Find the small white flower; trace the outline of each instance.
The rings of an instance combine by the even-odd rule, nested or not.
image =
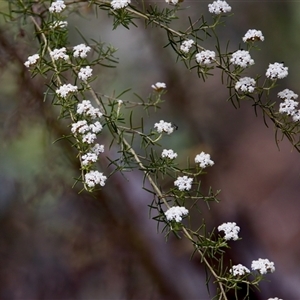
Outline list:
[[[208,5],[209,12],[213,14],[217,14],[226,13],[231,11],[231,8],[226,1],[216,0],[218,1],[215,1],[211,4]]]
[[[235,85],[235,89],[238,91],[239,90],[243,92],[245,92],[252,93],[255,89],[256,82],[253,78],[247,77],[242,77],[237,81]]]
[[[55,60],[61,59],[66,60],[70,59],[69,58],[69,57],[66,53],[67,49],[64,47],[59,49],[55,49],[52,51],[50,51],[50,56]]]
[[[155,83],[155,84],[151,86],[151,88],[157,91],[162,91],[160,90],[166,89],[166,84],[162,82],[159,82]]]
[[[165,0],[166,2],[166,3],[175,5],[179,3],[180,2],[182,1],[176,0]]]
[[[249,66],[254,64],[254,60],[251,57],[249,52],[245,50],[237,50],[237,51],[233,53],[231,58],[230,61],[232,63],[241,67],[245,68]]]
[[[251,268],[252,270],[256,270],[259,271],[260,274],[267,274],[268,272],[272,273],[275,271],[275,267],[273,262],[271,262],[267,259],[262,259],[260,258],[257,260],[252,261]]]
[[[195,163],[199,163],[199,166],[202,168],[206,168],[208,166],[213,166],[214,164],[214,160],[213,162],[210,158],[210,154],[206,154],[206,153],[202,151],[200,154],[196,155],[195,159]]]
[[[252,41],[250,42],[257,41],[264,41],[264,36],[263,36],[261,31],[260,30],[250,29],[249,29],[243,38],[243,41],[246,42]]]
[[[66,7],[66,6],[63,0],[57,0],[54,2],[52,2],[51,6],[49,8],[49,12],[52,13],[56,12],[57,13],[61,13]]]
[[[95,107],[91,108],[86,112],[86,116],[88,116],[92,118],[92,119],[99,118],[103,115],[102,114],[98,108],[93,108]]]
[[[280,299],[277,297],[273,298],[266,299],[269,300],[282,300],[284,299]]]
[[[185,53],[188,53],[195,42],[191,39],[189,40],[183,41],[183,42],[180,47],[180,50]]]
[[[32,65],[36,64],[40,57],[39,54],[35,54],[33,55],[28,57],[27,61],[23,64],[28,68]]]
[[[246,273],[250,273],[250,270],[246,267],[241,264],[236,265],[232,266],[232,268],[228,271],[234,276],[242,276],[246,274]]]
[[[102,145],[96,144],[89,150],[91,151],[85,154],[81,157],[83,167],[84,166],[86,166],[92,163],[94,163],[98,160],[98,156],[102,153],[104,152],[104,146]]]
[[[186,191],[190,190],[192,186],[193,178],[190,178],[186,176],[182,176],[184,177],[178,177],[176,181],[174,183],[175,187],[176,185],[180,191],[182,191],[186,190]]]
[[[95,133],[88,132],[82,136],[82,140],[84,143],[91,144],[95,141],[97,137]]]
[[[175,153],[172,149],[166,150],[168,149],[164,149],[162,152],[161,157],[164,158],[175,159],[177,157],[177,153]]]
[[[95,144],[91,149],[92,152],[94,153],[98,156],[99,154],[104,152],[104,145]]]
[[[300,110],[296,110],[296,112],[295,110],[292,116],[292,120],[295,122],[296,122],[300,121]]]
[[[92,163],[95,163],[97,161],[98,157],[95,153],[88,153],[86,154],[81,157],[83,167],[84,166],[86,166]]]
[[[225,240],[237,240],[238,238],[238,234],[240,230],[240,227],[235,225],[237,224],[234,222],[228,222],[226,223],[221,224],[223,225],[218,226],[218,231],[224,231],[225,236],[224,237]]]
[[[296,112],[296,109],[299,104],[298,102],[290,99],[284,99],[286,100],[282,103],[280,103],[280,105],[279,112],[283,114],[284,113],[288,115],[294,116]]]
[[[98,108],[94,108],[90,101],[91,100],[83,100],[82,102],[77,105],[77,113],[81,115],[85,115],[91,117],[91,119],[100,118],[102,117],[102,114]]]
[[[299,104],[297,101],[293,101],[298,98],[298,95],[291,90],[287,89],[284,89],[284,90],[278,93],[278,97],[285,100],[283,101],[285,102],[281,103],[280,104],[279,113],[284,113],[293,117],[293,121],[295,121],[295,122],[300,120],[300,114],[297,108]]]
[[[170,208],[165,212],[165,215],[168,221],[173,221],[180,222],[182,221],[182,217],[188,215],[188,211],[185,207],[175,206]]]
[[[293,91],[288,89],[284,89],[284,90],[278,93],[278,97],[282,99],[294,100],[298,98],[298,94],[294,93]]]
[[[98,133],[102,130],[103,127],[102,126],[100,122],[98,121],[97,121],[94,123],[89,125],[89,127],[92,132],[97,134]]]
[[[82,134],[89,131],[89,125],[88,125],[86,120],[81,120],[77,122],[72,124],[71,127],[71,132],[74,134],[78,133]]]
[[[77,105],[77,114],[81,114],[80,115],[84,114],[93,107],[90,100],[83,100],[82,102]]]
[[[73,53],[74,57],[78,57],[85,58],[87,57],[87,53],[91,50],[91,47],[87,46],[84,44],[80,44],[78,45],[73,47]]]
[[[288,74],[288,67],[285,67],[283,63],[279,63],[275,62],[274,64],[269,64],[269,66],[266,72],[266,77],[272,79],[272,80],[281,79],[285,78]]]
[[[72,93],[77,92],[78,88],[77,86],[73,86],[72,84],[65,84],[61,86],[59,86],[61,87],[56,90],[57,95],[63,98],[65,98],[69,95],[68,94]]]
[[[88,66],[81,68],[78,74],[79,79],[83,80],[84,81],[85,81],[92,76],[93,69],[89,66]]]
[[[66,21],[55,21],[51,24],[53,25],[50,25],[50,29],[54,29],[58,28],[62,29],[67,27],[68,26],[68,22]]]
[[[215,53],[214,51],[206,50],[197,53],[195,57],[198,64],[202,64],[207,65],[212,64],[215,59],[216,54]]]
[[[130,0],[114,0],[111,2],[111,6],[114,10],[124,8],[128,6],[131,2]]]
[[[158,133],[166,132],[167,134],[171,134],[174,130],[174,128],[171,123],[166,122],[162,120],[159,121],[161,122],[154,124],[154,128],[156,128]]]
[[[95,187],[96,184],[99,184],[100,186],[104,186],[107,179],[107,177],[103,175],[104,174],[97,171],[90,171],[90,172],[85,174],[85,183],[86,183],[88,187]]]

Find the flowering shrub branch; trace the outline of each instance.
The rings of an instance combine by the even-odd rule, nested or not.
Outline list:
[[[218,37],[214,29],[223,22],[221,20],[223,14],[231,11],[230,6],[222,1],[214,1],[215,4],[209,7],[210,12],[216,15],[213,24],[209,26],[202,16],[196,23],[203,22],[195,28],[195,24],[193,24],[183,33],[174,30],[168,26],[172,18],[168,17],[170,15],[174,16],[179,8],[178,4],[182,1],[171,1],[170,4],[175,4],[174,9],[162,9],[158,14],[158,7],[152,8],[156,13],[154,17],[150,12],[143,12],[134,7],[130,6],[124,7],[125,10],[137,16],[148,20],[147,25],[152,23],[167,31],[170,44],[180,57],[189,69],[197,68],[198,76],[204,80],[210,75],[209,71],[215,67],[222,69],[222,76],[227,75],[227,80],[226,80],[230,95],[229,99],[235,106],[239,106],[241,100],[251,100],[256,111],[258,107],[262,111],[265,124],[267,125],[267,119],[271,121],[275,127],[276,144],[285,136],[291,143],[296,150],[300,153],[299,125],[294,123],[300,120],[299,113],[296,109],[292,116],[292,120],[281,115],[275,107],[276,102],[270,99],[270,90],[275,87],[277,80],[284,78],[288,75],[288,68],[282,63],[278,63],[270,64],[265,74],[266,78],[261,87],[257,85],[258,75],[255,79],[248,77],[240,77],[244,69],[254,64],[254,60],[251,57],[249,51],[255,47],[254,43],[260,41],[264,41],[264,37],[260,30],[250,29],[241,40],[247,45],[247,50],[238,50],[234,53],[221,53],[221,49],[217,46],[218,54],[218,60],[215,52],[204,48],[193,40],[187,38],[192,37],[201,43],[202,39],[197,36],[200,29],[206,37],[210,29],[212,32],[212,36],[215,36],[217,45],[219,45]],[[199,52],[195,56],[196,61],[199,65],[193,67],[191,60],[196,51],[191,51],[190,55],[187,55],[193,44]],[[94,1],[100,5],[102,1]],[[164,20],[160,17],[165,14]],[[181,43],[179,50],[177,45]],[[278,135],[282,135],[281,139]]]
[[[133,126],[133,113],[127,121],[123,113],[124,108],[133,110],[141,106],[148,112],[153,108],[159,108],[168,87],[163,81],[151,85],[152,93],[146,100],[138,95],[139,101],[128,101],[121,99],[121,95],[114,97],[102,95],[92,87],[91,82],[96,79],[93,73],[93,66],[116,67],[117,60],[114,56],[116,49],[101,43],[88,44],[86,40],[81,44],[72,47],[68,47],[68,31],[65,11],[76,11],[85,1],[28,1],[18,0],[10,3],[10,20],[20,17],[30,21],[34,26],[39,48],[36,54],[30,55],[23,65],[31,71],[32,76],[41,75],[50,77],[45,99],[52,98],[53,105],[60,106],[60,117],[70,121],[70,135],[66,137],[77,150],[81,168],[81,174],[77,181],[83,183],[83,189],[92,192],[105,186],[114,173],[137,169],[141,170],[152,189],[144,188],[154,195],[151,210],[156,210],[155,220],[164,224],[167,237],[172,231],[178,238],[182,235],[191,242],[209,272],[208,276],[217,287],[216,299],[227,299],[227,293],[231,290],[237,291],[241,284],[257,288],[264,275],[275,271],[274,263],[266,259],[253,260],[251,266],[252,272],[241,264],[224,267],[223,256],[229,240],[238,241],[240,229],[233,221],[218,226],[219,234],[207,232],[205,221],[194,231],[187,222],[190,218],[190,209],[200,207],[201,202],[218,202],[219,191],[213,192],[211,187],[206,195],[202,193],[201,178],[205,173],[204,169],[215,166],[209,154],[199,150],[192,163],[189,159],[186,168],[180,168],[176,162],[178,155],[173,149],[163,149],[158,153],[159,142],[167,135],[176,134],[176,125],[162,120],[154,124],[151,130],[147,132],[141,119],[139,126]],[[148,5],[143,1],[140,9],[128,0],[116,0],[110,1],[92,0],[87,3],[96,9],[105,10],[113,19],[113,29],[121,25],[129,29],[131,25],[137,26],[136,20],[144,20],[146,27],[155,26],[165,30],[171,47],[189,70],[195,70],[199,78],[205,80],[212,75],[211,71],[216,68],[222,71],[222,82],[226,83],[229,93],[229,100],[238,107],[241,101],[249,100],[256,110],[261,109],[266,125],[268,119],[275,124],[277,143],[279,134],[288,138],[295,149],[300,152],[299,132],[300,110],[298,110],[297,94],[286,88],[277,95],[282,101],[278,110],[270,94],[278,80],[288,76],[288,68],[282,63],[270,63],[264,75],[255,77],[243,76],[243,72],[249,69],[255,63],[249,51],[255,48],[255,43],[265,41],[261,30],[250,29],[242,39],[246,46],[247,50],[238,49],[234,52],[222,52],[216,28],[223,22],[224,15],[231,12],[231,6],[225,1],[218,0],[208,5],[208,10],[214,17],[211,25],[202,17],[195,21],[184,31],[177,31],[171,28],[172,21],[178,18],[181,2],[177,0],[167,1],[168,7],[163,9],[158,5]],[[98,171],[98,162],[109,147],[98,143],[100,135],[104,129],[111,138],[111,145],[118,145],[119,158],[107,157],[113,170],[108,175],[106,170]],[[216,50],[206,49],[201,45],[202,41],[210,37],[215,39]],[[173,186],[169,188],[161,187],[166,176],[173,181]],[[139,153],[135,146],[136,141],[140,141],[144,153]]]

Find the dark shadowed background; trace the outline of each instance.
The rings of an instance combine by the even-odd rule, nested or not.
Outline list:
[[[52,142],[69,132],[68,124],[58,119],[58,110],[51,105],[50,100],[42,102],[48,79],[39,77],[32,79],[23,64],[27,57],[37,52],[38,46],[33,37],[31,24],[6,23],[1,18],[0,25],[0,224],[0,299],[210,299],[205,284],[205,273],[197,255],[190,261],[193,249],[185,239],[179,241],[172,237],[166,244],[164,235],[157,231],[156,222],[149,217],[148,207],[153,197],[141,188],[143,177],[139,172],[128,173],[126,178],[116,174],[108,180],[103,191],[91,195],[84,192],[79,195],[80,186],[71,187],[79,173],[79,163],[74,150],[67,141]],[[221,188],[220,203],[211,205],[211,211],[203,207],[203,215],[194,216],[195,226],[204,216],[210,229],[224,222],[236,222],[240,227],[242,240],[231,244],[232,248],[227,254],[234,264],[241,263],[249,267],[254,259],[267,258],[275,262],[276,272],[267,276],[268,281],[261,282],[261,293],[251,293],[251,299],[265,299],[276,296],[287,300],[300,299],[300,243],[298,239],[300,235],[300,156],[285,139],[277,149],[272,123],[267,129],[260,114],[256,116],[250,101],[241,102],[241,107],[236,109],[227,101],[228,93],[218,74],[203,83],[193,71],[187,71],[182,63],[176,63],[176,57],[171,48],[163,48],[167,43],[166,33],[158,28],[144,29],[143,23],[136,21],[138,28],[112,30],[112,21],[104,12],[98,11],[98,18],[92,9],[86,7],[81,10],[82,15],[69,15],[70,47],[82,42],[76,28],[88,39],[101,40],[118,48],[119,65],[117,69],[97,68],[98,79],[94,86],[98,93],[110,95],[132,88],[123,98],[131,101],[134,91],[146,98],[151,91],[151,84],[160,81],[167,83],[168,92],[165,96],[166,101],[161,110],[145,120],[147,127],[161,119],[175,123],[178,127],[176,133],[165,139],[165,144],[174,149],[184,162],[186,156],[193,157],[202,151],[210,153],[215,164],[204,178],[204,188],[211,186],[216,190]],[[300,1],[228,1],[234,13],[218,31],[223,46],[230,40],[230,50],[235,50],[248,29],[261,29],[266,39],[252,55],[256,63],[247,73],[251,76],[265,73],[269,63],[284,61],[290,73],[271,94],[276,101],[278,91],[288,88],[299,94],[299,51]],[[210,19],[207,9],[208,1],[185,1],[182,6],[191,8],[179,12],[180,20],[174,23],[175,29],[185,29],[188,15],[195,19],[204,14]],[[103,134],[98,142],[109,145],[109,137]],[[5,11],[7,1],[0,0],[0,10]],[[100,163],[104,169],[109,162],[104,158]],[[163,0],[158,5],[166,6]]]

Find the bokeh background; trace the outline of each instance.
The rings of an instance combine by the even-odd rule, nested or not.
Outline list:
[[[210,299],[205,284],[205,273],[198,257],[189,258],[193,250],[188,242],[170,237],[167,243],[149,214],[152,196],[141,188],[143,177],[139,172],[126,173],[126,178],[117,174],[110,178],[102,192],[91,195],[84,192],[79,195],[80,185],[72,187],[79,168],[76,153],[67,140],[53,141],[70,132],[65,121],[58,120],[58,112],[49,100],[43,101],[48,78],[32,77],[23,64],[29,55],[36,53],[38,46],[33,37],[33,25],[20,22],[6,23],[2,17],[0,23],[0,267],[0,299],[204,299]],[[86,5],[82,7],[79,14],[69,14],[70,46],[83,42],[77,30],[88,40],[93,39],[118,47],[119,65],[114,69],[99,68],[96,89],[100,94],[112,95],[131,87],[131,91],[122,96],[126,100],[132,100],[134,92],[146,98],[151,91],[151,84],[161,80],[167,84],[168,89],[162,109],[145,120],[148,125],[163,119],[175,123],[179,129],[164,142],[184,158],[204,151],[210,153],[215,164],[204,178],[204,187],[210,186],[221,191],[219,204],[212,204],[210,211],[203,206],[202,215],[195,215],[195,224],[205,218],[208,229],[231,220],[241,227],[241,241],[233,243],[227,259],[249,266],[254,259],[267,258],[275,262],[276,272],[260,285],[261,293],[251,292],[251,299],[266,299],[277,296],[286,300],[300,300],[300,216],[300,175],[299,155],[285,139],[276,147],[273,124],[267,128],[260,113],[256,116],[250,101],[241,102],[241,107],[236,109],[227,101],[228,93],[219,76],[210,77],[204,84],[193,71],[187,71],[181,62],[176,62],[176,56],[170,47],[164,48],[167,43],[166,33],[158,28],[144,29],[144,24],[137,19],[137,27],[112,29],[112,20],[105,12],[98,10],[98,15]],[[248,75],[264,74],[269,63],[284,61],[289,68],[289,77],[281,81],[272,94],[275,101],[278,91],[288,88],[299,94],[299,50],[300,2],[284,1],[228,1],[234,13],[218,31],[223,46],[230,40],[230,49],[235,50],[248,29],[261,29],[266,39],[252,55],[256,63],[249,71]],[[185,29],[188,15],[194,20],[203,14],[211,21],[207,8],[208,1],[185,1],[181,7],[190,7],[177,13],[181,17],[173,23],[176,29]],[[5,13],[8,1],[0,0],[0,11]],[[109,137],[103,134],[99,142],[109,145]],[[109,163],[103,158],[101,165],[104,169]],[[164,1],[156,1],[161,7],[167,7]],[[205,41],[206,45],[214,47],[213,42]],[[155,2],[144,1],[148,5]]]

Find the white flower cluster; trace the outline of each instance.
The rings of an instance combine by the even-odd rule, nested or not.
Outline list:
[[[232,63],[235,65],[245,68],[249,66],[254,64],[254,60],[251,57],[249,51],[243,50],[237,50],[237,51],[233,53],[231,58],[230,61]]]
[[[298,95],[291,90],[287,89],[284,90],[278,93],[278,97],[282,99],[294,100],[298,98]]]
[[[65,84],[61,86],[56,90],[56,94],[62,98],[67,98],[67,97],[70,93],[74,93],[78,91],[78,87],[71,84]]]
[[[191,178],[186,176],[180,177],[180,175],[174,183],[175,186],[178,187],[179,190],[182,191],[186,190],[186,191],[190,190],[192,186],[193,178]]]
[[[166,2],[166,3],[175,5],[179,3],[179,0],[165,0]]]
[[[77,105],[77,114],[85,116],[92,118],[90,119],[100,118],[102,117],[102,113],[100,112],[99,108],[94,108],[90,101],[91,100],[83,100],[82,102]]]
[[[33,55],[28,57],[27,61],[23,64],[28,68],[32,65],[36,64],[40,57],[39,54],[35,54]]]
[[[107,177],[103,175],[104,174],[98,171],[90,171],[90,172],[85,174],[85,183],[86,183],[88,187],[92,188],[96,185],[98,184],[103,187],[105,184],[105,180],[106,182]]]
[[[160,133],[164,132],[168,134],[170,134],[174,131],[174,127],[173,127],[172,123],[169,123],[162,120],[159,121],[161,122],[153,124],[155,129],[156,127],[157,132]]]
[[[214,51],[206,50],[197,53],[195,57],[198,64],[202,64],[207,65],[212,64],[215,59],[216,54],[215,53]]]
[[[82,136],[82,140],[84,143],[91,144],[96,140],[97,136],[98,133],[102,131],[102,126],[100,122],[98,121],[97,121],[94,123],[90,124],[86,121],[88,120],[80,120],[72,124],[71,129],[72,133],[75,135],[81,134]]]
[[[213,162],[210,158],[210,154],[206,154],[206,153],[202,151],[200,154],[196,155],[195,159],[195,163],[199,163],[199,166],[202,168],[206,168],[208,166],[213,166],[214,164],[214,160]]]
[[[128,6],[131,2],[131,0],[114,0],[111,2],[111,6],[114,10],[124,8]]]
[[[98,118],[102,117],[102,114],[98,108],[94,108],[89,100],[83,100],[81,104],[80,102],[77,106],[77,113],[85,118],[89,117],[90,119],[95,120],[93,119]],[[100,124],[101,125],[97,124],[100,123],[98,121],[94,123],[89,125],[89,129],[87,130],[90,130],[95,133],[99,133],[102,129],[102,125]],[[81,121],[83,121],[87,122],[87,120],[85,119]]]
[[[241,264],[236,265],[232,266],[232,268],[228,271],[234,276],[242,276],[246,274],[246,273],[250,273],[250,270],[246,267]]]
[[[50,56],[55,60],[63,59],[64,60],[68,60],[69,58],[69,57],[66,53],[67,49],[64,47],[59,49],[55,49],[52,51],[50,51]]]
[[[96,122],[89,125],[89,127],[91,131],[91,132],[96,134],[102,131],[102,126],[100,122],[98,121],[96,121]]]
[[[160,90],[166,89],[166,84],[162,82],[158,82],[156,83],[152,85],[151,84],[151,88],[157,91],[162,91]]]
[[[82,161],[82,166],[86,166],[92,163],[94,163],[98,160],[98,156],[96,154],[92,152],[87,152],[89,153],[85,154],[81,157]]]
[[[90,66],[86,66],[86,67],[81,68],[78,74],[79,79],[83,80],[84,81],[88,81],[86,80],[92,76],[92,72],[93,70]]]
[[[57,0],[54,2],[52,2],[51,6],[49,8],[49,12],[52,13],[61,13],[66,7],[66,6],[63,0]]]
[[[168,149],[164,149],[162,152],[161,157],[164,158],[175,159],[177,157],[177,153],[175,153],[172,149],[166,150]]]
[[[74,123],[73,122],[71,129],[72,133],[76,135],[81,134],[82,136],[82,140],[84,143],[91,144],[96,140],[97,136],[98,133],[102,131],[102,126],[100,122],[99,121],[93,122],[95,123],[90,124],[85,120],[81,120]]]
[[[91,50],[91,47],[87,46],[84,44],[80,44],[78,45],[73,47],[73,53],[74,57],[86,58],[87,57],[87,53]]]
[[[59,28],[62,29],[67,27],[68,26],[68,22],[66,21],[54,21],[50,27],[51,29],[55,29]]]
[[[193,42],[195,41],[191,39],[189,40],[183,41],[180,47],[180,50],[184,53],[188,53],[195,42]]]
[[[255,90],[256,82],[253,78],[247,77],[242,77],[237,81],[235,85],[235,89],[238,91],[239,90],[243,92],[246,92],[251,93]]]
[[[300,110],[296,110],[299,104],[299,102],[294,100],[298,98],[298,95],[293,92],[292,90],[286,89],[278,93],[278,97],[284,100],[284,102],[280,103],[279,110],[280,113],[285,114],[292,116],[293,121],[296,122],[300,120]]]
[[[175,206],[170,208],[165,212],[165,215],[168,221],[182,222],[182,217],[188,215],[188,211],[185,207]]]
[[[250,29],[249,29],[246,33],[244,37],[243,36],[243,41],[246,42],[263,41],[264,41],[264,37],[261,31],[260,30]]]
[[[225,223],[221,224],[223,225],[218,226],[218,231],[224,231],[225,236],[224,237],[225,240],[234,240],[234,241],[238,239],[238,234],[240,230],[240,227],[235,224],[237,223],[233,222],[229,222]]]
[[[84,143],[91,144],[96,140],[97,136],[98,133],[102,131],[102,126],[100,122],[98,121],[94,122],[96,123],[88,124],[89,123],[85,120],[81,120],[74,123],[72,125],[71,130],[73,134],[81,134],[82,136],[82,140]]]
[[[231,8],[226,1],[216,0],[218,1],[215,1],[211,4],[208,5],[209,12],[213,14],[216,14],[227,13],[231,11]]]
[[[267,274],[269,271],[269,273],[273,273],[275,270],[274,262],[271,262],[267,259],[262,259],[260,258],[257,260],[252,261],[251,268],[252,270],[256,270],[261,274]]]
[[[104,145],[95,144],[90,150],[91,151],[87,153],[83,155],[82,155],[81,159],[82,163],[83,166],[87,166],[93,163],[94,163],[98,160],[98,156],[102,153],[104,152]]]
[[[71,130],[73,134],[74,134],[78,133],[83,134],[89,130],[89,128],[88,124],[86,120],[81,120],[77,122],[72,124],[72,126]]]
[[[288,67],[285,67],[283,63],[279,63],[275,62],[274,64],[269,64],[269,66],[266,72],[266,77],[271,79],[274,80],[278,79],[282,79],[286,77],[287,77],[288,73]]]
[[[269,298],[268,300],[282,300],[284,299],[280,299],[277,297],[273,298]]]

